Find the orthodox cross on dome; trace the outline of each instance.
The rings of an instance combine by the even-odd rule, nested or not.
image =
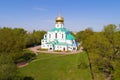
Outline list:
[[[61,12],[60,13],[59,11],[58,16],[61,16]]]
[[[57,17],[56,18],[56,24],[64,24],[64,19],[61,15],[61,12],[59,12]]]
[[[58,14],[58,16],[62,16],[62,12],[61,9],[59,9]]]

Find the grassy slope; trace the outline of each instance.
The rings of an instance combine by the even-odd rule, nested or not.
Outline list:
[[[79,59],[78,58],[78,56],[80,56],[79,58],[82,57],[83,61],[87,61],[87,57],[86,56],[85,58],[86,54],[77,54],[65,55],[45,54],[40,54],[36,57],[38,58],[34,60],[27,66],[22,68],[20,68],[20,73],[21,71],[22,75],[26,76],[30,76],[34,78],[36,80],[91,80],[91,77],[89,68],[83,69],[79,69],[77,68],[77,64]],[[88,65],[88,62],[87,63]]]

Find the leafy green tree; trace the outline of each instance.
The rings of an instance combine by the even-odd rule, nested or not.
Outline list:
[[[17,28],[15,29],[8,28],[4,27],[5,28],[1,28],[0,31],[0,54],[4,53],[5,54],[11,55],[14,59],[20,56],[22,52],[22,51],[25,47],[26,43],[25,45],[25,36],[26,34],[24,30],[22,29]]]
[[[33,33],[29,34],[27,34],[26,41],[26,45],[27,47],[32,46],[36,45],[34,44],[38,45],[36,44],[41,44],[41,40],[46,32],[44,31],[35,31],[34,29]]]
[[[76,33],[75,38],[76,36],[76,41],[81,42],[82,40],[82,42],[88,37],[92,35],[93,35],[94,32],[93,31],[91,28],[88,28],[83,31],[80,31]]]
[[[105,26],[105,27],[103,31],[104,32],[94,33],[94,35],[92,35],[86,38],[83,42],[83,46],[88,55],[88,56],[90,63],[90,67],[91,67],[94,78],[93,80],[95,80],[96,79],[103,76],[103,79],[107,78],[105,79],[111,78],[112,80],[112,73],[115,80],[115,75],[113,74],[118,74],[119,70],[119,68],[116,68],[116,62],[117,64],[119,60],[120,62],[120,34],[118,30],[116,29],[118,29],[117,26],[116,26],[112,24],[109,25]],[[100,74],[101,74],[103,75],[101,76]],[[97,75],[98,73],[99,75]]]
[[[111,57],[111,60],[117,59],[115,58],[119,55],[117,55],[120,48],[120,41],[119,43],[120,37],[119,39],[120,35],[118,31],[117,33],[117,26],[113,24],[112,24],[105,26],[105,27],[103,32],[105,36],[108,40],[110,43],[112,47],[112,51],[111,54],[112,52],[110,59]]]
[[[93,69],[94,67],[93,71],[95,72],[99,71],[97,72],[103,72],[107,71],[111,69],[111,64],[108,57],[111,56],[108,54],[111,54],[111,48],[112,48],[110,43],[108,41],[106,37],[105,39],[105,36],[103,34],[99,33],[97,34],[95,34],[87,39],[86,38],[86,43],[85,41],[86,45],[85,43],[84,46],[88,53],[90,58],[91,65],[94,66]]]
[[[111,73],[113,78],[116,79],[120,79],[119,74],[120,70],[119,66],[120,66],[118,63],[120,62],[120,27],[115,26],[117,25],[111,24],[106,26],[105,25],[104,31],[103,31],[105,36],[108,40],[111,45],[112,49],[111,47],[111,54],[108,54],[111,56],[109,57],[112,64],[113,69],[112,73]]]
[[[33,33],[33,34],[35,41],[36,44],[41,44],[41,40],[46,32],[44,31],[36,31],[34,32]]]

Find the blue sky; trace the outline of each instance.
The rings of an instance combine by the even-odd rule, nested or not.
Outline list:
[[[56,15],[57,17],[59,13],[64,17],[65,21],[65,26],[68,30],[73,31],[80,31],[85,29],[89,27],[93,29],[95,31],[101,31],[105,25],[110,24],[116,24],[116,25],[120,24],[120,0],[0,0],[0,27],[1,27],[5,26],[14,28],[16,27],[20,27],[25,29],[29,31],[36,30],[48,30],[52,29],[55,25],[55,21]]]

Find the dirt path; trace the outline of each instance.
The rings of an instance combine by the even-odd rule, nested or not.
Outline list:
[[[32,51],[37,55],[39,54],[37,53],[41,51],[37,50],[40,49],[40,45],[37,46],[28,48],[28,49]]]
[[[25,62],[17,63],[17,67],[20,68],[28,65],[29,63],[29,61],[27,61]]]

